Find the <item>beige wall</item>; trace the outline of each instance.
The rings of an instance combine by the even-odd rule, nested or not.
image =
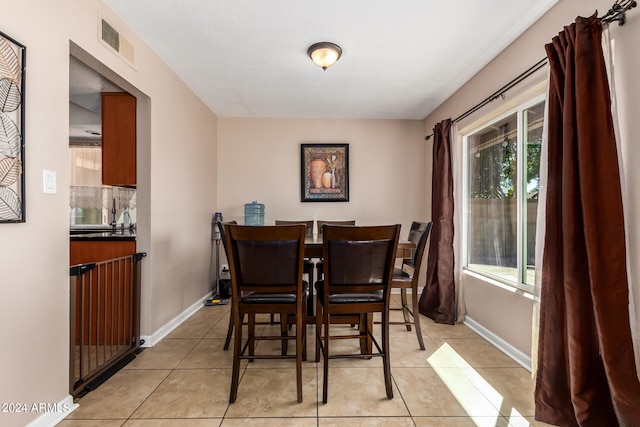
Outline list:
[[[635,302],[636,317],[640,318],[640,285],[637,279],[640,273],[640,222],[635,214],[640,208],[640,197],[637,190],[640,180],[640,172],[632,166],[640,162],[640,147],[637,143],[640,132],[640,122],[636,119],[640,113],[640,105],[637,101],[640,90],[640,83],[637,78],[640,72],[640,58],[637,54],[637,42],[640,38],[640,12],[636,8],[627,15],[627,24],[620,28],[617,24],[611,25],[611,36],[614,41],[615,73],[620,118],[624,176],[628,189],[626,193],[627,224],[629,263]],[[604,14],[612,4],[612,0],[560,0],[559,3],[453,96],[425,120],[425,133],[430,134],[434,124],[448,117],[455,118],[526,70],[545,56],[544,46],[567,25],[573,22],[577,16],[591,16],[597,9],[600,15]],[[532,301],[521,293],[506,290],[469,275],[463,275],[467,313],[477,323],[525,354],[530,354],[531,348]],[[509,103],[509,92],[505,101],[496,101],[473,116],[477,119],[493,108],[500,108],[500,103]]]
[[[430,214],[427,179],[424,166],[432,153],[426,153],[421,121],[384,120],[254,119],[237,119],[219,118],[219,146],[218,183],[219,205],[225,220],[244,221],[244,204],[255,200],[265,204],[265,224],[273,224],[276,219],[291,220],[317,219],[338,220],[356,219],[359,225],[399,223],[403,226],[402,234],[407,235],[412,220],[429,220]],[[349,143],[350,201],[346,202],[300,202],[300,162],[300,143]]]
[[[0,402],[57,403],[68,397],[69,270],[68,151],[70,40],[149,97],[151,126],[140,130],[139,148],[145,156],[139,159],[139,197],[146,213],[139,215],[140,226],[139,249],[150,254],[144,261],[144,279],[142,295],[142,334],[151,334],[208,292],[209,226],[216,199],[217,118],[188,88],[99,1],[65,0],[52,2],[23,0],[18,2],[4,2],[0,16],[0,30],[27,46],[25,160],[26,194],[26,224],[0,224],[0,337],[2,344],[0,355]],[[137,69],[131,68],[98,41],[98,17],[102,14],[134,44]],[[12,414],[0,413],[0,426],[22,426],[45,413]],[[42,169],[57,171],[57,195],[45,195],[42,191]]]

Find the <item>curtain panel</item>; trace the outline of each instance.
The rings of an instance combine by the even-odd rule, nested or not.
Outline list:
[[[456,319],[456,293],[454,275],[454,201],[453,196],[454,190],[451,149],[451,139],[452,119],[447,119],[437,124],[434,129],[432,183],[432,228],[427,263],[426,282],[419,301],[419,312],[438,323],[454,324]]]
[[[548,170],[545,215],[546,228],[541,271],[539,334],[535,397],[535,419],[551,424],[566,426],[637,426],[640,419],[640,386],[636,371],[630,327],[624,220],[618,161],[607,74],[601,45],[602,25],[596,15],[589,18],[578,18],[546,46],[550,69],[547,128]]]

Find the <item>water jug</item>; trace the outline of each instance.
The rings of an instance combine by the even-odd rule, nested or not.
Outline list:
[[[248,203],[244,205],[245,220],[244,221],[245,225],[257,225],[264,226],[264,219],[265,205],[263,204],[257,203],[257,201],[253,201],[252,203]]]

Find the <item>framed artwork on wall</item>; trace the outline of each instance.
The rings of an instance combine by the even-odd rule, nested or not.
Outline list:
[[[342,202],[349,201],[349,145],[345,143],[338,144],[301,144],[301,202]]]
[[[13,223],[25,221],[25,211],[24,207],[25,195],[24,160],[24,111],[25,69],[26,47],[0,31],[0,223]]]

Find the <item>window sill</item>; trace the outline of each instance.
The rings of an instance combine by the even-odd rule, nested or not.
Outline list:
[[[532,300],[536,299],[533,294],[534,290],[533,286],[521,284],[518,288],[518,286],[501,281],[488,276],[485,274],[474,271],[465,266],[463,269],[463,275],[467,275],[479,280],[480,280],[509,292],[520,295],[528,299]]]

